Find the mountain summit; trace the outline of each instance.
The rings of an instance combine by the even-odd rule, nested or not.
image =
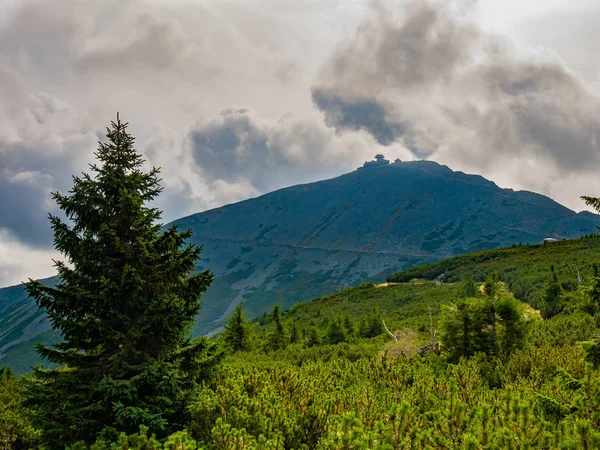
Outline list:
[[[456,172],[432,161],[388,162],[381,154],[377,159],[350,173],[328,180],[285,188],[262,196],[182,218],[172,223],[193,230],[193,242],[204,246],[203,259],[198,269],[211,268],[217,279],[204,297],[204,307],[195,328],[196,333],[204,334],[219,329],[238,302],[243,301],[249,315],[257,316],[271,309],[274,303],[279,302],[285,307],[367,280],[383,280],[390,274],[418,264],[468,252],[507,246],[520,243],[538,243],[547,238],[557,239],[572,238],[595,232],[600,216],[585,212],[579,214],[544,196],[530,192],[501,188],[480,176]],[[35,338],[40,333],[49,331],[49,325],[20,287],[0,289],[0,310],[5,312],[0,322],[0,362],[10,347]]]

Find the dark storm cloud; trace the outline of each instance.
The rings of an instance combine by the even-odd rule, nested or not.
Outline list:
[[[325,123],[331,127],[355,130],[366,130],[375,137],[380,144],[385,145],[392,143],[395,139],[403,134],[402,125],[388,122],[384,108],[375,101],[362,99],[352,100],[342,98],[330,95],[326,90],[314,89],[312,93],[312,98],[316,106],[325,113]]]
[[[567,171],[597,170],[600,163],[600,101],[557,56],[548,52],[520,52],[498,37],[487,35],[459,17],[449,3],[432,1],[412,1],[399,10],[388,10],[377,3],[372,15],[351,40],[340,45],[323,67],[319,78],[313,88],[313,101],[324,112],[329,125],[339,129],[366,129],[383,144],[398,140],[408,147],[426,149],[431,157],[449,161],[465,161],[482,171],[501,158],[537,158],[545,163],[549,161]]]
[[[243,108],[230,108],[222,112],[219,119],[203,126],[199,126],[191,131],[189,138],[195,162],[203,171],[208,179],[214,180],[221,179],[229,182],[234,181],[242,174],[256,183],[258,189],[262,190],[268,181],[261,175],[269,165],[270,159],[270,153],[267,143],[268,138],[267,129],[259,124],[255,118],[250,115],[248,110]]]
[[[52,236],[48,220],[43,213],[48,211],[46,202],[51,181],[44,175],[36,172],[14,173],[6,169],[0,172],[0,205],[2,205],[2,214],[0,214],[0,227],[10,230],[11,234],[23,242],[29,242],[35,246],[51,246]]]

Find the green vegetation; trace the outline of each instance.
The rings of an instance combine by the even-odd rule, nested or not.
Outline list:
[[[516,298],[540,310],[544,305],[544,297],[547,284],[552,280],[554,271],[561,287],[564,291],[573,293],[579,290],[580,281],[589,280],[594,274],[594,264],[600,263],[600,237],[596,235],[584,238],[536,245],[515,246],[508,248],[467,254],[430,264],[423,265],[393,274],[388,277],[388,282],[405,283],[415,279],[434,280],[443,275],[443,282],[456,283],[470,276],[476,281],[483,282],[492,272],[497,271],[501,280],[505,282]]]
[[[251,347],[251,337],[252,330],[248,323],[243,310],[243,304],[241,301],[236,307],[234,312],[231,316],[228,323],[224,326],[224,340],[229,349],[234,352],[249,350]]]
[[[22,407],[21,381],[17,379],[9,368],[0,369],[0,447],[4,449],[21,448],[25,448],[29,445],[33,445],[38,434],[27,419],[24,409]]]
[[[511,355],[514,351],[523,347],[525,343],[526,322],[522,306],[496,280],[494,272],[485,283],[485,291],[486,295],[482,298],[475,298],[461,299],[447,309],[443,321],[444,331],[442,335],[443,346],[448,355],[448,360],[456,362],[462,357],[471,356],[481,353],[491,356],[498,355]]]
[[[600,372],[592,367],[599,331],[596,314],[584,308],[568,308],[546,320],[512,296],[506,285],[491,275],[486,283],[477,283],[474,294],[469,279],[455,284],[422,281],[379,287],[369,283],[295,306],[285,312],[276,306],[272,312],[250,323],[245,322],[242,305],[230,316],[229,328],[212,342],[230,349],[229,354],[190,394],[186,419],[175,433],[167,437],[153,436],[145,424],[137,433],[123,434],[115,439],[99,438],[95,448],[276,449],[321,449],[532,448],[561,449],[598,448],[600,441]],[[231,337],[240,322],[249,338],[244,349],[233,350]],[[362,337],[381,318],[398,340],[383,332],[370,337]],[[441,341],[441,352],[420,356],[421,350],[430,344],[432,335]],[[591,296],[594,278],[584,279],[579,296]]]

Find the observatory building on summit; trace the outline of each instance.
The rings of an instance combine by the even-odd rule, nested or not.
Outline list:
[[[366,160],[362,167],[363,168],[381,166],[389,165],[390,161],[386,159],[385,158],[383,154],[377,154],[374,161],[367,161]]]
[[[385,158],[383,154],[379,154],[375,155],[375,160],[371,161],[365,161],[362,167],[359,167],[359,169],[365,168],[374,167],[386,166],[390,164],[390,161],[386,159]],[[394,162],[393,164],[399,164],[402,162],[398,157]]]

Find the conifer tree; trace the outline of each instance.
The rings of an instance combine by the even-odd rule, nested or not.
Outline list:
[[[270,319],[273,323],[274,327],[268,335],[267,337],[266,350],[278,350],[286,348],[289,342],[289,338],[284,325],[280,305],[276,304],[269,316]]]
[[[484,285],[484,290],[485,294],[489,297],[493,297],[495,296],[497,292],[499,279],[497,271],[493,271],[488,277]]]
[[[206,339],[191,340],[190,329],[201,307],[200,298],[213,280],[213,273],[206,271],[192,275],[202,248],[185,243],[192,235],[191,230],[181,232],[174,226],[161,231],[159,210],[147,205],[161,193],[158,169],[142,170],[144,159],[134,148],[134,139],[118,116],[107,130],[107,142],[101,142],[95,155],[98,162],[89,166],[92,173],[73,178],[73,187],[68,195],[54,193],[53,198],[69,220],[50,215],[55,246],[67,259],[67,263],[55,261],[61,282],[54,288],[30,279],[25,288],[39,307],[45,309],[53,327],[61,333],[62,341],[52,347],[38,345],[37,350],[43,358],[61,367],[52,369],[36,368],[25,381],[24,394],[33,424],[41,430],[42,445],[48,449],[61,448],[78,441],[92,442],[99,436],[113,440],[120,432],[133,433],[143,424],[160,438],[183,426],[187,416],[186,394],[207,372],[214,359]]]
[[[591,280],[587,286],[585,286],[590,302],[595,306],[597,310],[600,310],[600,270],[597,264],[593,264],[593,276]]]
[[[496,301],[489,298],[472,298],[459,301],[454,308],[447,309],[442,319],[443,330],[442,341],[451,361],[457,361],[464,356],[472,356],[480,351],[489,355],[508,355],[525,344],[526,330],[526,321],[523,316],[522,309],[518,301],[511,297],[500,295]]]
[[[600,272],[597,264],[594,264],[593,269],[593,276],[592,283],[589,287],[588,291],[591,299],[597,306],[600,310]],[[591,206],[597,211],[595,212],[600,213],[600,197],[582,196],[581,199],[583,199],[588,206]],[[598,228],[600,232],[600,225]]]
[[[349,337],[350,337],[354,336],[356,331],[355,328],[354,323],[350,317],[347,313],[344,317],[344,323],[343,321],[345,334]]]
[[[366,338],[372,338],[378,336],[384,332],[382,323],[382,319],[381,314],[377,307],[370,316],[364,318],[361,322],[359,331],[361,337]]]
[[[243,351],[247,351],[251,349],[251,328],[244,314],[242,301],[237,304],[233,314],[230,317],[229,321],[225,326],[225,331],[224,335],[225,341],[229,347],[234,352]]]
[[[338,317],[330,321],[327,328],[326,335],[327,343],[332,344],[336,344],[347,341],[344,329],[342,320]]]
[[[546,319],[553,317],[560,312],[560,301],[562,293],[562,289],[559,283],[558,278],[553,266],[551,268],[552,277],[545,288],[543,299],[543,304],[541,310],[542,317]]]
[[[466,298],[475,297],[477,294],[477,286],[474,281],[471,275],[467,275],[461,280],[461,284],[459,292],[459,298]]]
[[[295,319],[291,321],[290,330],[290,343],[298,343],[300,340],[300,331],[297,324],[296,320]]]
[[[316,328],[315,327],[311,327],[308,331],[307,335],[306,344],[307,347],[312,347],[320,344],[321,342],[319,334]]]

